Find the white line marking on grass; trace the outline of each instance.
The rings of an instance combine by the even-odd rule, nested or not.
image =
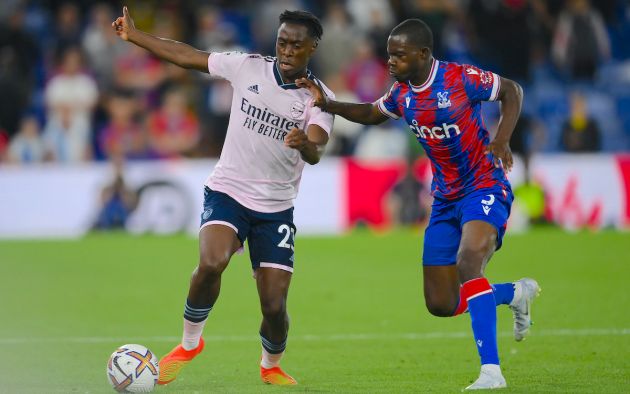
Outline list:
[[[384,340],[417,340],[469,338],[472,332],[428,332],[426,333],[406,333],[378,334],[374,333],[352,334],[297,335],[290,336],[291,341],[361,341]],[[81,343],[85,344],[94,343],[113,343],[117,344],[130,343],[178,343],[182,337],[176,336],[157,336],[135,337],[24,337],[0,338],[0,344],[5,345],[35,343]],[[549,329],[533,331],[532,336],[550,337],[617,336],[630,335],[630,328],[588,328],[584,329]],[[260,341],[259,336],[253,335],[209,335],[204,337],[205,341],[224,342],[241,342]],[[497,334],[501,337],[511,337],[514,333],[505,331]]]

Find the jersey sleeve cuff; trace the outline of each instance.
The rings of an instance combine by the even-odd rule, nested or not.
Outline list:
[[[490,101],[496,101],[497,98],[500,90],[501,81],[500,83],[500,76],[494,73],[492,73],[493,79],[493,84],[491,94],[489,100]]]
[[[378,109],[386,116],[388,117],[396,120],[400,118],[401,117],[389,111],[385,106],[383,102],[383,99],[382,98],[378,100],[377,105]]]
[[[316,125],[323,129],[328,135],[330,135],[332,130],[332,124],[329,123],[324,121],[318,121],[316,120],[307,124],[306,130],[308,127],[312,125]]]

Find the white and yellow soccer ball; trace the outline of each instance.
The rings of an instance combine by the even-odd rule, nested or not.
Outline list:
[[[130,392],[134,393],[145,392],[151,392],[157,383],[159,372],[158,358],[147,348],[141,345],[135,344],[128,344],[120,347],[110,356],[107,365],[107,371],[108,379],[114,389],[119,392]]]

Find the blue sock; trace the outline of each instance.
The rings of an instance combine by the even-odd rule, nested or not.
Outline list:
[[[513,283],[502,283],[498,284],[493,284],[491,285],[494,295],[495,301],[497,306],[504,304],[509,305],[513,299],[514,295],[514,287]]]
[[[211,311],[213,306],[211,305],[200,306],[191,304],[188,298],[185,305],[184,318],[189,321],[197,323],[202,321],[206,319]]]
[[[468,303],[469,314],[471,318],[472,328],[479,355],[481,359],[481,364],[499,364],[496,328],[497,320],[496,306],[493,292],[491,287],[486,278],[478,278],[469,281],[463,284],[462,288]]]

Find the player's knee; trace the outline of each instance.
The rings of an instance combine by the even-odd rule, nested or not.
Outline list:
[[[491,245],[486,243],[481,243],[476,245],[468,246],[460,248],[457,255],[457,267],[459,278],[462,283],[483,275],[482,269],[492,253]]]
[[[230,257],[228,253],[225,253],[216,251],[214,252],[210,252],[202,253],[200,258],[198,270],[199,273],[205,276],[220,276],[226,267],[229,261]]]
[[[439,317],[449,317],[453,315],[454,307],[450,304],[429,299],[426,299],[425,302],[427,310],[433,315]]]
[[[269,320],[276,320],[278,321],[286,319],[286,304],[285,300],[281,299],[271,299],[269,300],[261,300],[261,310],[264,317]]]

